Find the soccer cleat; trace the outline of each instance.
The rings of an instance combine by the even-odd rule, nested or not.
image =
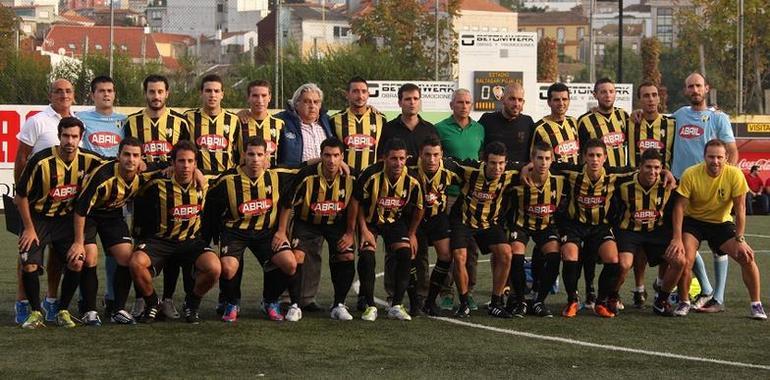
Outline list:
[[[470,309],[468,305],[463,303],[461,303],[458,307],[458,308],[455,312],[454,316],[457,318],[466,318],[470,317]]]
[[[696,296],[692,303],[692,308],[696,310],[701,308],[704,306],[713,298],[711,294],[705,294],[701,293]]]
[[[159,313],[159,305],[155,305],[151,306],[143,307],[143,312],[138,318],[138,322],[146,324],[150,324],[154,323]]]
[[[509,319],[513,317],[512,314],[501,305],[499,304],[490,303],[488,307],[488,314],[493,317],[505,319]]]
[[[751,318],[757,320],[766,320],[767,316],[765,312],[761,303],[750,306],[752,307],[751,308]]]
[[[344,321],[348,321],[353,320],[353,316],[349,312],[347,308],[344,304],[340,303],[331,309],[330,314],[331,319],[336,320]]]
[[[232,305],[234,304],[227,303],[225,307],[224,308],[222,315],[222,321],[224,322],[228,322],[232,323],[237,321],[239,311],[239,307],[236,305]]]
[[[82,318],[83,322],[86,326],[91,326],[95,327],[103,325],[102,324],[101,320],[97,312],[92,310],[85,313]]]
[[[546,307],[544,303],[540,302],[538,302],[534,304],[532,308],[532,312],[535,316],[548,318],[552,318],[553,316],[552,312]]]
[[[40,311],[32,311],[26,319],[21,325],[22,328],[27,329],[35,329],[45,327],[43,315]]]
[[[183,311],[184,317],[186,322],[192,324],[200,324],[202,320],[201,319],[199,315],[199,311],[190,307],[185,303],[184,305],[183,303]]]
[[[56,324],[60,327],[69,328],[73,328],[77,326],[73,319],[68,310],[60,310],[56,316]]]
[[[440,311],[439,307],[434,303],[436,302],[427,302],[423,305],[422,309],[423,313],[428,316],[440,316]]]
[[[14,308],[15,319],[15,323],[20,325],[26,321],[30,314],[30,306],[29,302],[25,300],[26,301],[16,301]]]
[[[394,305],[388,309],[387,315],[388,319],[392,319],[404,321],[411,321],[411,317],[402,304],[398,305]]]
[[[111,315],[110,320],[112,323],[126,325],[132,325],[136,324],[136,320],[131,314],[124,310],[119,310]]]
[[[161,313],[165,318],[170,319],[179,319],[180,315],[176,308],[174,304],[173,299],[164,299],[160,305],[160,309]]]
[[[613,318],[617,315],[610,309],[606,303],[602,302],[600,303],[596,303],[594,307],[594,313],[598,316],[604,318]]]
[[[668,299],[661,299],[658,297],[653,304],[653,310],[657,315],[664,316],[674,316],[673,306],[669,303]]]
[[[451,295],[446,295],[442,297],[439,305],[441,310],[452,310],[454,307],[454,301]]]
[[[577,301],[570,301],[565,307],[562,311],[562,316],[568,318],[574,318],[577,314],[579,307],[579,306]]]
[[[366,297],[362,296],[359,295],[357,299],[356,308],[357,311],[362,312],[366,310],[368,306],[366,299]]]
[[[589,309],[593,309],[596,303],[596,294],[592,292],[589,292],[586,296],[585,302],[583,304],[583,308]]]
[[[302,310],[297,304],[294,304],[290,305],[287,311],[285,316],[285,320],[291,322],[296,322],[302,319]]]
[[[647,297],[647,293],[646,290],[644,291],[633,291],[632,293],[633,295],[634,307],[639,309],[643,308]]]
[[[474,311],[479,309],[479,307],[472,294],[470,293],[468,293],[468,297],[467,306],[470,310]]]
[[[518,318],[524,318],[528,312],[528,307],[526,302],[519,302],[514,304],[513,304],[509,311],[512,316]]]
[[[724,306],[717,301],[716,299],[712,298],[703,306],[701,308],[695,309],[695,311],[703,313],[714,313],[723,312],[724,310]]]
[[[368,306],[364,311],[362,314],[361,319],[367,321],[372,321],[372,322],[376,320],[378,315],[378,311],[376,307],[374,306]]]
[[[145,308],[145,302],[143,298],[136,298],[132,308],[131,311],[131,315],[135,318],[139,318],[144,314]]]
[[[49,302],[47,297],[41,303],[41,307],[44,313],[46,322],[57,322],[57,316],[59,309],[58,300],[54,300],[53,302]]]
[[[281,312],[279,302],[274,302],[265,304],[265,311],[269,319],[273,321],[283,321],[284,317]]]
[[[680,302],[677,306],[673,313],[675,317],[676,316],[681,317],[687,316],[691,308],[692,307],[690,303],[684,302]]]

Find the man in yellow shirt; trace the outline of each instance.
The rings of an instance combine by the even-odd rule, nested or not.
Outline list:
[[[765,321],[767,317],[760,301],[760,276],[754,257],[754,252],[744,239],[745,221],[745,198],[748,187],[740,169],[727,164],[727,145],[719,139],[712,139],[706,145],[704,151],[704,162],[690,167],[684,171],[677,191],[678,195],[672,215],[673,235],[670,245],[667,249],[666,256],[676,256],[684,254],[688,262],[679,284],[680,302],[674,312],[675,316],[686,316],[690,308],[689,298],[686,291],[690,286],[692,265],[701,241],[706,240],[712,251],[720,255],[727,255],[737,261],[741,266],[743,279],[751,299],[751,318]],[[730,214],[735,208],[735,223]]]

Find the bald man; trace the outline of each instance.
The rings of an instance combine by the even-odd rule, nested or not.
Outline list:
[[[522,114],[524,103],[524,89],[520,82],[514,82],[506,87],[502,100],[502,109],[494,112],[484,113],[478,121],[484,128],[484,140],[485,144],[497,141],[504,143],[507,149],[509,161],[515,161],[524,162],[529,160],[529,151],[534,123],[533,119],[528,115]]]

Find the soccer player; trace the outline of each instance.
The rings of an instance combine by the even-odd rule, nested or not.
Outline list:
[[[270,114],[268,108],[271,101],[271,87],[269,82],[264,80],[256,80],[248,83],[247,88],[247,101],[249,108],[242,119],[240,128],[241,134],[236,137],[235,145],[237,149],[234,161],[236,165],[240,163],[240,159],[245,153],[247,141],[254,136],[258,136],[263,138],[267,144],[270,164],[271,167],[277,165],[277,151],[280,140],[281,132],[284,125],[284,121]]]
[[[478,121],[484,128],[484,143],[488,144],[495,141],[503,142],[506,146],[509,161],[520,162],[526,162],[529,158],[534,121],[530,116],[522,113],[524,104],[524,88],[520,82],[516,82],[507,85],[502,100],[503,108],[499,111],[484,113]]]
[[[78,286],[82,286],[85,298],[95,300],[97,287],[95,267],[96,255],[73,254],[68,256],[68,250],[73,239],[71,225],[74,202],[88,176],[102,161],[97,155],[78,148],[85,127],[79,119],[72,117],[63,117],[58,125],[58,138],[60,143],[50,148],[41,150],[31,158],[22,173],[18,183],[16,201],[23,224],[23,229],[19,238],[19,256],[22,269],[22,280],[32,311],[22,324],[23,328],[36,328],[44,326],[43,316],[41,312],[39,276],[43,266],[43,248],[49,244],[54,245],[51,254],[58,255],[62,263],[66,263],[61,293],[60,308],[55,317],[56,323],[64,327],[76,327],[67,309],[69,302]],[[80,272],[86,272],[82,277]]]
[[[384,125],[387,121],[384,115],[377,111],[367,104],[369,96],[367,81],[360,77],[353,77],[348,82],[348,88],[346,94],[348,108],[335,114],[331,118],[332,129],[334,136],[346,145],[344,160],[351,168],[362,171],[377,160],[377,145]]]
[[[141,217],[137,214],[137,222],[147,229],[143,233],[142,239],[137,245],[129,263],[129,267],[132,277],[144,300],[145,308],[140,318],[140,322],[153,323],[158,315],[160,306],[158,297],[154,289],[152,278],[158,275],[168,261],[175,260],[192,264],[196,271],[194,288],[186,295],[183,311],[185,319],[188,323],[200,323],[199,310],[201,299],[213,286],[218,280],[221,267],[216,254],[202,237],[200,215],[203,208],[206,191],[206,187],[198,188],[194,179],[197,159],[197,149],[193,143],[185,139],[174,145],[170,153],[174,173],[172,178],[156,178],[144,185],[139,191],[138,198],[143,200],[143,204],[150,208]]]
[[[580,143],[578,139],[577,122],[574,118],[566,115],[570,102],[570,97],[569,88],[565,85],[561,83],[554,83],[547,89],[547,102],[551,111],[550,115],[544,117],[535,124],[530,151],[535,144],[541,141],[544,141],[552,146],[554,154],[554,163],[566,163],[579,164]]]
[[[348,207],[353,194],[355,176],[344,174],[342,164],[346,146],[336,138],[329,138],[321,144],[321,163],[308,166],[299,171],[288,190],[282,197],[277,230],[274,239],[281,241],[289,241],[287,233],[292,211],[294,215],[291,237],[294,254],[297,260],[296,277],[301,278],[304,257],[312,250],[319,250],[325,239],[330,254],[329,265],[334,292],[334,302],[330,314],[332,320],[353,320],[345,304],[345,299],[350,289],[355,275],[354,256],[355,223],[357,210]],[[302,314],[298,304],[301,293],[301,281],[295,281],[290,288],[291,305],[289,312]]]
[[[768,319],[760,302],[760,276],[754,257],[754,252],[745,239],[745,195],[748,189],[745,179],[739,168],[727,164],[728,147],[726,143],[718,139],[713,139],[706,144],[704,151],[704,162],[686,169],[676,190],[678,195],[673,212],[673,236],[667,251],[673,253],[685,253],[687,260],[684,273],[679,284],[679,289],[689,289],[691,277],[690,270],[694,261],[695,254],[701,242],[705,239],[714,253],[721,256],[728,255],[740,264],[744,283],[751,299],[751,317],[760,320]],[[678,316],[686,316],[691,306],[687,294],[683,291],[680,296],[680,302],[673,313]],[[734,223],[730,214],[735,209]]]
[[[552,317],[552,313],[545,305],[545,301],[558,276],[561,259],[560,252],[560,238],[556,225],[557,212],[562,210],[568,197],[568,184],[563,176],[549,174],[553,159],[553,147],[542,140],[534,145],[530,158],[532,169],[528,174],[528,181],[513,188],[513,219],[508,221],[510,231],[508,240],[511,246],[512,255],[510,279],[513,290],[507,303],[507,311],[516,317],[523,318],[529,311],[524,299],[526,283],[524,268],[524,255],[530,238],[535,244],[534,252],[542,252],[543,262],[538,281],[533,281],[533,289],[536,293],[532,305],[532,314],[542,317]]]
[[[663,157],[656,148],[648,148],[642,154],[638,164],[639,171],[631,181],[621,184],[615,194],[620,216],[617,233],[617,241],[619,256],[620,272],[615,293],[620,289],[628,272],[635,261],[635,256],[644,253],[652,266],[666,263],[662,278],[663,280],[653,306],[654,313],[668,317],[674,314],[668,299],[684,270],[685,258],[682,252],[665,253],[671,239],[670,212],[672,190],[664,186],[660,174],[663,169]],[[687,297],[689,288],[680,288],[680,296]]]
[[[289,243],[285,237],[279,238],[275,233],[277,224],[278,206],[281,195],[296,171],[276,168],[267,169],[268,156],[266,143],[261,137],[253,136],[247,142],[247,148],[241,164],[236,168],[230,170],[218,178],[210,191],[205,212],[206,225],[222,224],[220,244],[223,289],[226,305],[222,319],[226,322],[236,322],[240,308],[237,304],[236,282],[234,279],[246,248],[250,249],[264,268],[264,287],[263,291],[265,310],[270,319],[279,321],[284,319],[278,303],[278,298],[287,287],[290,281],[295,281],[296,262]],[[287,321],[298,321],[301,317],[301,311],[297,316],[293,316],[299,309],[287,313]],[[206,232],[213,229],[205,228]]]
[[[461,165],[452,165],[449,169],[455,172],[462,180],[460,194],[450,213],[450,224],[451,228],[450,245],[454,262],[454,277],[460,300],[460,304],[454,315],[459,318],[465,318],[471,315],[468,303],[468,273],[465,267],[470,240],[475,240],[482,253],[492,253],[493,271],[492,300],[489,306],[489,315],[502,318],[511,318],[511,314],[505,310],[502,299],[508,276],[511,263],[511,248],[507,241],[501,221],[501,216],[506,206],[506,199],[515,184],[515,177],[520,173],[506,165],[506,147],[500,142],[494,142],[484,147],[483,162],[464,161]]]
[[[412,257],[416,254],[417,244],[416,232],[423,215],[423,196],[418,180],[408,173],[406,165],[406,146],[403,140],[395,138],[390,140],[385,150],[384,160],[371,165],[359,176],[355,185],[351,209],[358,209],[357,221],[360,238],[358,273],[361,282],[360,293],[365,297],[366,307],[362,315],[362,320],[375,321],[378,313],[374,301],[376,237],[381,234],[386,246],[386,254],[394,256],[395,264],[391,274],[395,281],[391,304],[387,314],[389,318],[401,320],[412,320],[410,316],[402,305],[403,297],[410,282],[410,269]]]

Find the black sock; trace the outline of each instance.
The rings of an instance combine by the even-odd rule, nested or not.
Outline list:
[[[417,261],[413,259],[410,262],[409,280],[406,292],[408,296],[410,303],[410,307],[416,307],[419,301],[417,295],[417,267],[416,269]]]
[[[430,283],[429,290],[426,302],[429,305],[435,304],[436,299],[441,290],[443,286],[451,265],[451,261],[445,261],[437,260],[436,264],[431,273],[430,278]]]
[[[223,275],[219,281],[220,286],[221,302],[226,303],[233,304],[233,288],[235,283],[234,279],[226,279]]]
[[[242,256],[239,260],[239,267],[234,278],[233,289],[233,294],[232,296],[233,300],[233,304],[240,305],[241,295],[241,288],[243,276],[244,268],[244,261]]]
[[[659,291],[657,296],[657,300],[662,301],[667,300],[669,299],[671,294],[670,292],[666,292],[662,290],[660,291]]]
[[[570,302],[577,302],[577,290],[579,275],[580,266],[579,262],[575,261],[563,261],[563,280],[569,303]]]
[[[67,310],[76,290],[80,283],[81,272],[75,272],[68,268],[64,268],[64,273],[61,284],[61,289],[59,301],[59,306],[60,310]]]
[[[526,279],[524,271],[524,263],[525,259],[524,255],[520,255],[514,254],[512,258],[510,270],[511,285],[513,290],[510,294],[509,298],[517,303],[523,302],[526,286]]]
[[[491,295],[491,304],[494,306],[498,306],[502,305],[502,296],[500,295],[493,295],[495,294]]]
[[[145,301],[145,307],[148,308],[153,307],[157,307],[159,304],[159,300],[156,292],[154,290],[151,295],[143,297]]]
[[[619,272],[619,263],[613,263],[611,264],[604,264],[601,272],[599,278],[598,302],[605,302],[608,298],[614,294],[614,289],[617,283],[618,276]]]
[[[392,299],[392,305],[399,305],[403,303],[403,297],[409,285],[411,261],[411,248],[407,247],[403,247],[395,250],[394,254],[396,262],[394,277],[395,281],[394,292]]]
[[[180,272],[180,267],[177,263],[172,261],[165,265],[163,269],[163,299],[173,299],[174,295]]]
[[[544,274],[544,268],[546,261],[545,257],[542,251],[537,247],[533,250],[531,263],[532,289],[533,292],[538,290],[540,287],[539,283],[543,280]]]
[[[186,263],[181,266],[181,271],[183,282],[183,287],[185,291],[185,294],[192,294],[195,285],[194,270],[194,265],[191,263]]]
[[[288,291],[290,299],[293,304],[299,304],[301,299],[302,283],[302,279],[303,263],[297,263],[295,274],[289,278]]]
[[[30,272],[22,271],[21,278],[25,291],[28,300],[30,305],[31,310],[36,311],[41,311],[40,302],[40,292],[39,273],[36,269],[36,271]]]
[[[85,303],[85,307],[86,311],[96,311],[96,301],[98,286],[98,278],[95,265],[94,267],[87,267],[82,269],[80,281],[80,286]]]
[[[135,281],[133,285],[134,291],[135,292],[134,294],[136,299],[143,298],[141,289],[140,289],[138,284]],[[130,274],[130,271],[129,272]]]
[[[264,283],[263,296],[265,303],[275,303],[281,295],[286,289],[288,284],[288,277],[284,272],[277,268],[264,273]]]
[[[335,261],[330,263],[330,269],[332,281],[334,289],[334,307],[338,304],[344,304],[347,295],[351,287],[355,274],[355,266],[354,261],[350,260],[351,261]]]
[[[459,294],[458,297],[461,305],[466,305],[467,307],[468,301],[468,297],[469,293],[467,292],[463,294]]]
[[[589,254],[588,256],[583,258],[581,262],[583,267],[584,280],[586,289],[586,294],[597,292],[593,284],[594,283],[597,261],[596,263],[596,258],[593,254]]]
[[[543,270],[536,302],[544,302],[546,298],[549,294],[559,274],[559,268],[561,260],[560,254],[557,252],[553,252],[544,254],[544,260],[545,264]]]
[[[197,311],[199,310],[202,297],[195,295],[192,291],[188,293],[187,293],[185,297],[185,306],[191,310],[193,311]]]
[[[131,278],[129,268],[126,266],[117,265],[113,281],[113,285],[115,292],[115,310],[117,311],[125,309],[125,305],[130,291]]]
[[[368,306],[375,306],[374,299],[375,273],[376,260],[375,257],[375,252],[370,250],[365,250],[360,252],[359,253],[359,258],[357,268],[360,285],[360,295],[364,297]]]

